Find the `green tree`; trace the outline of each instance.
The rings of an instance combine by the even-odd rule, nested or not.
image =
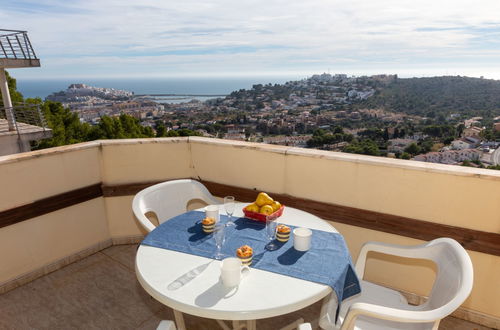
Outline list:
[[[434,142],[432,140],[428,139],[425,140],[420,143],[421,150],[420,153],[426,153],[431,151],[434,145]]]
[[[333,129],[333,133],[343,134],[344,132],[343,133],[343,128],[340,126],[335,126]]]
[[[421,152],[421,148],[415,143],[411,143],[411,144],[407,146],[404,150],[405,152],[410,154],[414,156],[415,155],[419,154]]]
[[[156,130],[156,137],[165,137],[167,133],[165,125],[162,123],[158,124],[157,123]]]
[[[394,130],[393,138],[399,138],[400,136],[399,130],[400,129],[396,128]]]
[[[154,137],[155,135],[153,131],[150,127],[145,127],[141,125],[138,119],[126,114],[122,114],[118,117],[103,116],[98,124],[92,128],[93,130],[92,135],[92,139],[113,139],[136,138],[141,138]]]
[[[380,151],[378,145],[373,141],[369,139],[364,140],[360,141],[355,141],[343,149],[344,152],[371,155],[378,156],[380,155]]]
[[[41,105],[41,109],[47,121],[48,126],[52,129],[52,138],[39,141],[32,146],[33,149],[40,149],[77,143],[91,140],[91,133],[92,129],[90,125],[85,123],[81,123],[76,113],[71,112],[68,108],[64,108],[61,103],[56,102],[46,101]]]
[[[403,152],[400,157],[402,158],[400,159],[404,159],[408,160],[412,157],[411,156],[409,153],[405,152]]]
[[[384,130],[383,134],[383,138],[385,141],[389,140],[389,134],[387,126]]]
[[[188,129],[179,129],[178,132],[179,136],[201,136],[202,134],[198,132]]]
[[[179,133],[175,130],[170,130],[166,133],[166,137],[178,137],[179,135]]]

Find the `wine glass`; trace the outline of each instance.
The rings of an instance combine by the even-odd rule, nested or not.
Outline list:
[[[228,226],[233,226],[235,225],[233,221],[232,220],[232,216],[235,210],[235,197],[233,196],[227,196],[225,197],[224,198],[224,204],[225,210],[227,214],[229,217],[229,219],[226,224]]]
[[[266,235],[269,241],[270,242],[266,245],[266,249],[270,251],[276,250],[278,247],[274,242],[276,236],[277,226],[277,220],[272,218],[268,216],[266,218]]]
[[[216,224],[214,228],[213,234],[215,242],[216,248],[215,260],[221,260],[223,256],[221,252],[222,247],[225,241],[225,225],[221,224]]]

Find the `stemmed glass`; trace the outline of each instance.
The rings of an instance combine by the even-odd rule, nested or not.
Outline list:
[[[266,245],[266,249],[270,251],[276,250],[278,247],[274,242],[276,235],[277,227],[277,223],[276,219],[272,219],[271,217],[267,216],[266,219],[266,235],[269,241],[270,242]]]
[[[223,256],[221,252],[221,250],[225,240],[225,225],[219,223],[215,225],[213,234],[215,242],[216,248],[215,260],[221,260]]]
[[[224,204],[225,210],[227,214],[229,217],[229,219],[226,224],[228,226],[233,226],[235,225],[233,221],[232,220],[232,216],[235,210],[235,197],[233,196],[227,196],[225,197],[224,198]]]

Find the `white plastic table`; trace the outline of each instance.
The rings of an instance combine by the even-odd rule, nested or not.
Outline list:
[[[248,330],[256,329],[255,320],[265,318],[278,316],[304,308],[327,296],[332,291],[329,286],[257,269],[252,268],[248,275],[243,278],[239,286],[235,289],[226,289],[219,280],[220,272],[220,261],[207,258],[174,251],[149,246],[139,245],[136,257],[136,274],[140,283],[147,292],[158,301],[174,309],[178,329],[183,330],[184,326],[181,313],[219,320],[248,320],[247,325]],[[277,221],[287,224],[331,232],[337,232],[335,228],[325,221],[309,213],[289,207],[285,207],[283,214]],[[180,288],[174,289],[170,286],[177,279],[190,272],[196,272],[202,269],[197,276]],[[247,204],[237,203],[234,217],[243,217],[242,208]],[[224,208],[221,204],[221,213],[224,214]]]

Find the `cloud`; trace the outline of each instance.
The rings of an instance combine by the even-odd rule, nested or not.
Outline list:
[[[0,10],[0,20],[6,28],[27,30],[37,53],[42,60],[42,69],[16,70],[16,75],[22,77],[89,75],[104,77],[130,75],[216,75],[255,72],[322,72],[330,69],[337,72],[412,72],[473,71],[488,76],[492,71],[478,72],[479,68],[490,68],[497,65],[495,59],[500,53],[500,43],[496,41],[500,32],[500,1],[485,0],[480,3],[468,1],[409,1],[405,0],[363,1],[310,0],[306,1],[256,0],[246,2],[225,0],[183,1],[78,0],[72,1],[47,0],[33,1],[3,0]]]

